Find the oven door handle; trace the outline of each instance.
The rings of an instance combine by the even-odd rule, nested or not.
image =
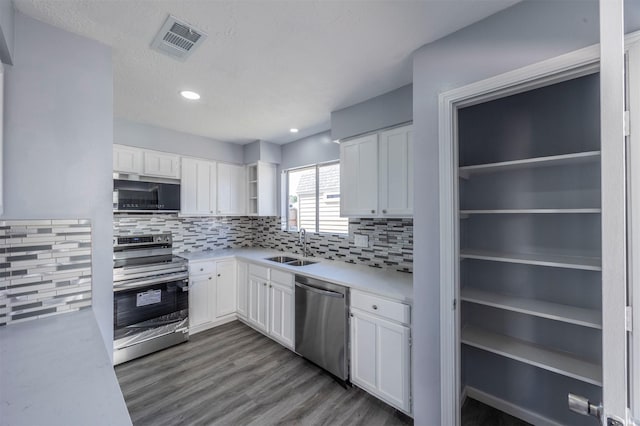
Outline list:
[[[151,278],[144,280],[136,280],[135,282],[119,284],[114,284],[114,292],[119,292],[133,289],[138,288],[146,287],[150,285],[160,284],[175,281],[184,281],[188,280],[188,273],[179,273],[181,274],[176,274],[164,276],[163,277]],[[188,284],[187,286],[187,290],[184,289],[184,285],[177,284],[182,288],[183,291],[188,291]]]

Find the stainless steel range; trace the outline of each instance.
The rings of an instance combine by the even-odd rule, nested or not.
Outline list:
[[[188,272],[187,261],[172,254],[172,234],[150,234],[148,235],[114,236],[113,254],[114,266],[113,272],[114,292],[114,365],[122,363],[188,340]]]

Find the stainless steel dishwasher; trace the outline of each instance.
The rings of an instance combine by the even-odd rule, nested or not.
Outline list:
[[[348,377],[347,349],[348,345],[348,288],[303,276],[295,275],[295,348],[296,352],[327,371],[337,378],[346,382]]]

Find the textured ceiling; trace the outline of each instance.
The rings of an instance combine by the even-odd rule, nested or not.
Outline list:
[[[419,47],[509,6],[515,0],[367,1],[329,1],[307,0],[288,1],[144,0],[14,0],[16,8],[27,15],[61,28],[99,41],[113,47],[115,116],[230,142],[244,143],[259,139],[280,143],[285,143],[330,128],[330,112],[398,88],[412,81],[411,53]],[[208,38],[184,63],[150,49],[149,45],[169,13],[208,33]],[[203,96],[199,102],[188,102],[181,99],[178,92],[185,89],[195,90]],[[290,126],[301,130],[297,135],[289,134]]]

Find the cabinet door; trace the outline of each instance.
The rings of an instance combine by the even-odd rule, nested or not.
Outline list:
[[[277,186],[277,178],[276,167],[275,165],[262,162],[258,162],[257,166],[257,215],[262,216],[276,216],[277,214],[276,200]]]
[[[377,374],[379,395],[385,400],[406,412],[410,412],[410,327],[403,326],[384,320],[380,319],[377,328],[377,345],[378,359]]]
[[[212,281],[212,276],[208,275],[200,275],[202,276],[190,277],[189,288],[189,326],[191,330],[195,329],[208,323],[212,320],[213,316],[212,310],[215,305],[211,303],[213,298]]]
[[[400,216],[413,215],[413,131],[411,125],[397,128],[380,133],[379,150],[380,158],[379,203],[380,214],[384,216]]]
[[[142,155],[142,150],[137,148],[130,147],[119,145],[114,145],[113,150],[113,171],[116,172],[138,174],[143,174]]]
[[[410,328],[364,313],[353,311],[351,315],[351,378],[352,382],[394,406],[410,413]]]
[[[207,215],[212,214],[215,206],[215,191],[215,163],[202,160],[183,158],[181,170],[181,213],[185,215]]]
[[[377,344],[377,325],[374,319],[368,316],[352,313],[351,316],[351,381],[363,388],[371,392],[375,392],[377,387],[376,368],[378,363],[377,358],[378,354],[376,350]]]
[[[294,348],[293,335],[293,320],[294,316],[293,309],[293,292],[291,287],[279,284],[275,282],[271,282],[269,286],[269,299],[270,303],[269,308],[270,315],[269,328],[269,334],[274,338],[290,348]]]
[[[216,303],[215,316],[219,317],[231,314],[236,311],[236,262],[233,260],[222,261],[216,262],[216,298],[215,296]]]
[[[377,135],[371,135],[342,143],[340,147],[340,160],[341,216],[378,216],[378,142]]]
[[[248,315],[248,264],[244,262],[238,262],[237,267],[237,311],[238,315],[246,318]]]
[[[226,215],[234,215],[245,214],[246,178],[245,170],[244,166],[235,165],[231,164],[219,163],[217,174],[218,179],[217,186],[218,190],[217,197],[217,214]]]
[[[172,178],[178,179],[180,176],[179,157],[177,155],[151,151],[144,151],[144,175]]]
[[[263,279],[250,275],[249,280],[249,320],[256,326],[263,331],[268,332],[267,322],[268,320],[267,311],[268,307],[268,303],[267,281]]]

